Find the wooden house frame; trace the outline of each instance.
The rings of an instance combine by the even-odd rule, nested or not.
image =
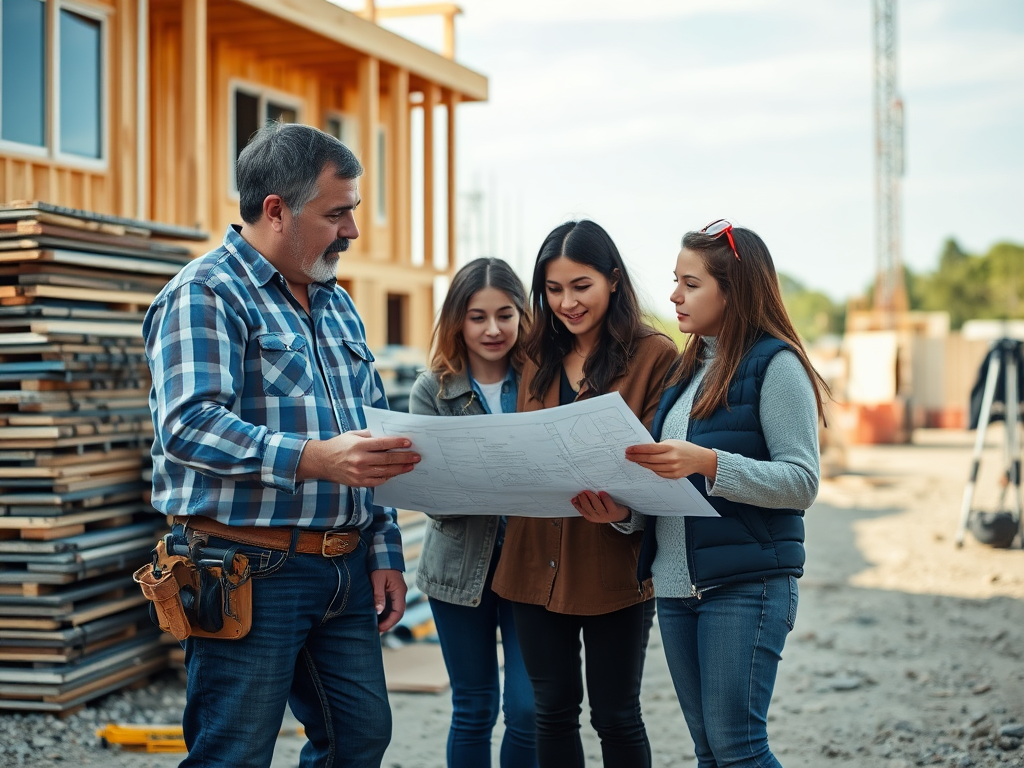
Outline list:
[[[218,244],[228,224],[239,221],[237,195],[233,186],[233,162],[247,121],[277,116],[341,133],[357,152],[366,170],[359,187],[364,203],[357,217],[362,235],[340,261],[339,278],[358,303],[373,347],[395,342],[426,350],[434,314],[434,285],[455,266],[455,109],[460,102],[487,99],[487,78],[377,25],[372,1],[368,13],[356,14],[322,0],[0,0],[0,26],[19,12],[41,15],[44,55],[35,66],[42,81],[43,124],[33,123],[36,139],[7,140],[17,129],[19,101],[3,99],[2,89],[24,88],[9,65],[0,75],[0,193],[4,201],[36,199],[59,205],[204,229],[211,234],[207,246]],[[99,67],[96,114],[86,113],[83,124],[99,123],[82,134],[72,120],[59,121],[61,104],[75,104],[76,94],[60,85],[64,75],[89,94],[96,85],[89,72]],[[83,67],[58,57],[71,44],[80,46],[67,55],[87,57]],[[87,149],[69,154],[60,147],[73,139]],[[422,160],[413,190],[413,146]],[[435,242],[447,243],[446,253],[435,253]],[[455,6],[448,6],[448,39]],[[414,199],[420,225],[413,231]],[[447,179],[440,200],[436,182]]]

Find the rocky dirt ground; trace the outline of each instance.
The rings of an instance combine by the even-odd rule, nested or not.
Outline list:
[[[770,735],[774,750],[786,768],[905,768],[928,765],[986,768],[1024,764],[1024,550],[992,550],[969,539],[962,550],[952,544],[970,458],[971,433],[919,430],[909,446],[854,447],[848,450],[847,472],[823,483],[819,499],[807,516],[809,557],[796,628],[787,645],[770,716]],[[0,715],[0,765],[104,765],[113,768],[162,768],[178,764],[181,755],[141,755],[101,749],[92,731],[104,722],[172,722],[179,719],[184,696],[181,683],[171,674],[142,689],[111,695],[65,720],[34,715]],[[447,694],[392,694],[396,735],[383,763],[388,768],[442,768],[450,707]],[[644,684],[644,712],[658,768],[693,768],[695,762],[655,629]],[[993,428],[979,483],[978,504],[992,509],[996,503],[1000,436]],[[273,766],[295,766],[302,739],[282,736]],[[589,765],[600,765],[599,745],[588,727],[583,730]]]

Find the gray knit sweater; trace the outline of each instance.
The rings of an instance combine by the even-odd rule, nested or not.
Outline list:
[[[706,489],[708,495],[768,508],[807,509],[817,495],[819,478],[818,423],[816,400],[812,385],[798,357],[790,351],[781,351],[773,357],[766,370],[760,397],[760,422],[771,460],[761,461],[719,450],[717,474],[713,482],[708,478]],[[648,525],[655,521],[658,548],[652,569],[656,597],[687,597],[693,594],[686,557],[685,518],[660,517],[647,520]],[[706,345],[705,361],[666,416],[661,438],[685,440],[693,401],[708,366],[715,356],[717,338],[702,337]]]

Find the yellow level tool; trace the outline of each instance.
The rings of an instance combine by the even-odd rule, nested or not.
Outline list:
[[[104,747],[115,744],[127,751],[154,753],[187,752],[183,736],[182,727],[170,725],[142,725],[109,723],[103,728],[98,729],[96,733]],[[304,736],[304,727],[281,729],[279,736]]]

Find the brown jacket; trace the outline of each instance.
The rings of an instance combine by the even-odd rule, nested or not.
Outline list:
[[[580,517],[550,519],[509,517],[501,557],[491,586],[498,595],[513,601],[546,606],[552,612],[579,615],[598,615],[612,612],[651,598],[653,594],[650,579],[640,591],[635,571],[643,533],[624,534],[610,525],[592,523]],[[665,375],[678,354],[675,344],[664,335],[652,333],[638,340],[637,349],[625,374],[612,382],[609,391],[618,391],[627,405],[649,430],[659,401]],[[530,396],[529,386],[538,369],[529,361],[524,368],[519,391],[518,411],[533,411],[559,405],[559,377],[555,376],[541,403]]]

